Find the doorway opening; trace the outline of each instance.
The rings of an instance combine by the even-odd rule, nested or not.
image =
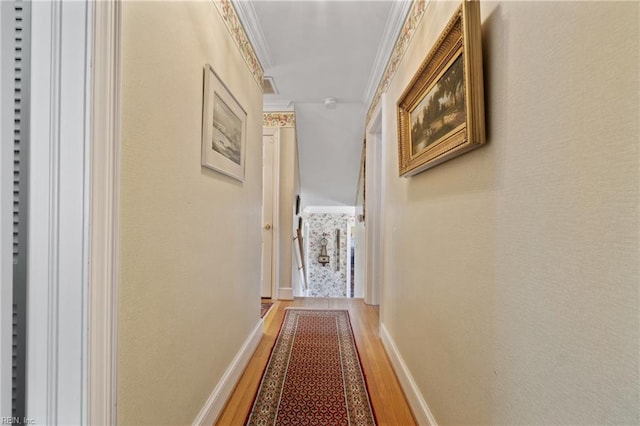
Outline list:
[[[279,128],[264,128],[263,133],[263,181],[262,224],[261,299],[271,299],[276,297],[276,291],[275,287],[278,281],[278,234],[277,227],[278,219],[279,167]]]
[[[355,284],[353,277],[355,253],[354,254],[353,229],[355,222],[355,207],[339,206],[310,206],[305,208],[302,214],[304,225],[304,245],[307,287],[299,295],[305,297],[340,298],[349,298],[356,297]]]

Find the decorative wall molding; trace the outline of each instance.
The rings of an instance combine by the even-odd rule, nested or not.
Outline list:
[[[391,8],[383,34],[370,75],[363,102],[366,106],[370,104],[376,92],[378,83],[379,83],[391,56],[397,40],[405,22],[408,13],[412,4],[412,0],[401,0],[392,2]]]
[[[430,409],[411,374],[409,369],[401,355],[393,339],[388,332],[384,323],[380,323],[380,337],[389,358],[413,413],[419,425],[437,426],[437,423]]]
[[[405,53],[426,10],[430,0],[414,0],[410,10],[406,18],[402,30],[397,39],[393,52],[378,86],[367,114],[366,123],[370,121],[373,112],[380,101],[381,94],[386,91],[394,77],[398,67]]]
[[[243,372],[259,343],[263,335],[263,320],[261,319],[251,332],[238,352],[225,371],[221,379],[215,387],[201,410],[193,421],[193,426],[208,426],[214,424],[224,408],[227,401],[238,382]]]
[[[267,112],[263,114],[263,127],[295,127],[295,113],[291,112]]]
[[[231,1],[232,0],[212,0],[224,21],[231,35],[254,77],[262,91],[262,82],[264,74],[263,68],[250,41]]]

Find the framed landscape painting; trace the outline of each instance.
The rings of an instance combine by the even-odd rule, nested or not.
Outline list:
[[[485,143],[484,106],[479,1],[463,1],[433,47],[398,101],[399,175],[406,177],[411,176],[480,146]]]
[[[244,180],[246,141],[246,130],[247,114],[215,73],[212,67],[207,64],[204,69],[204,85],[202,131],[202,144],[201,165],[217,171],[243,182]]]

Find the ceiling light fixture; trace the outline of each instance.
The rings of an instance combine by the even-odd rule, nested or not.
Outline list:
[[[325,99],[325,107],[328,109],[335,109],[336,107],[336,99],[331,97]]]

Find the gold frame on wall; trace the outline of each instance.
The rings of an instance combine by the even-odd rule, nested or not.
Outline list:
[[[399,175],[409,177],[485,144],[484,102],[480,11],[479,2],[465,0],[456,11],[398,101]]]

